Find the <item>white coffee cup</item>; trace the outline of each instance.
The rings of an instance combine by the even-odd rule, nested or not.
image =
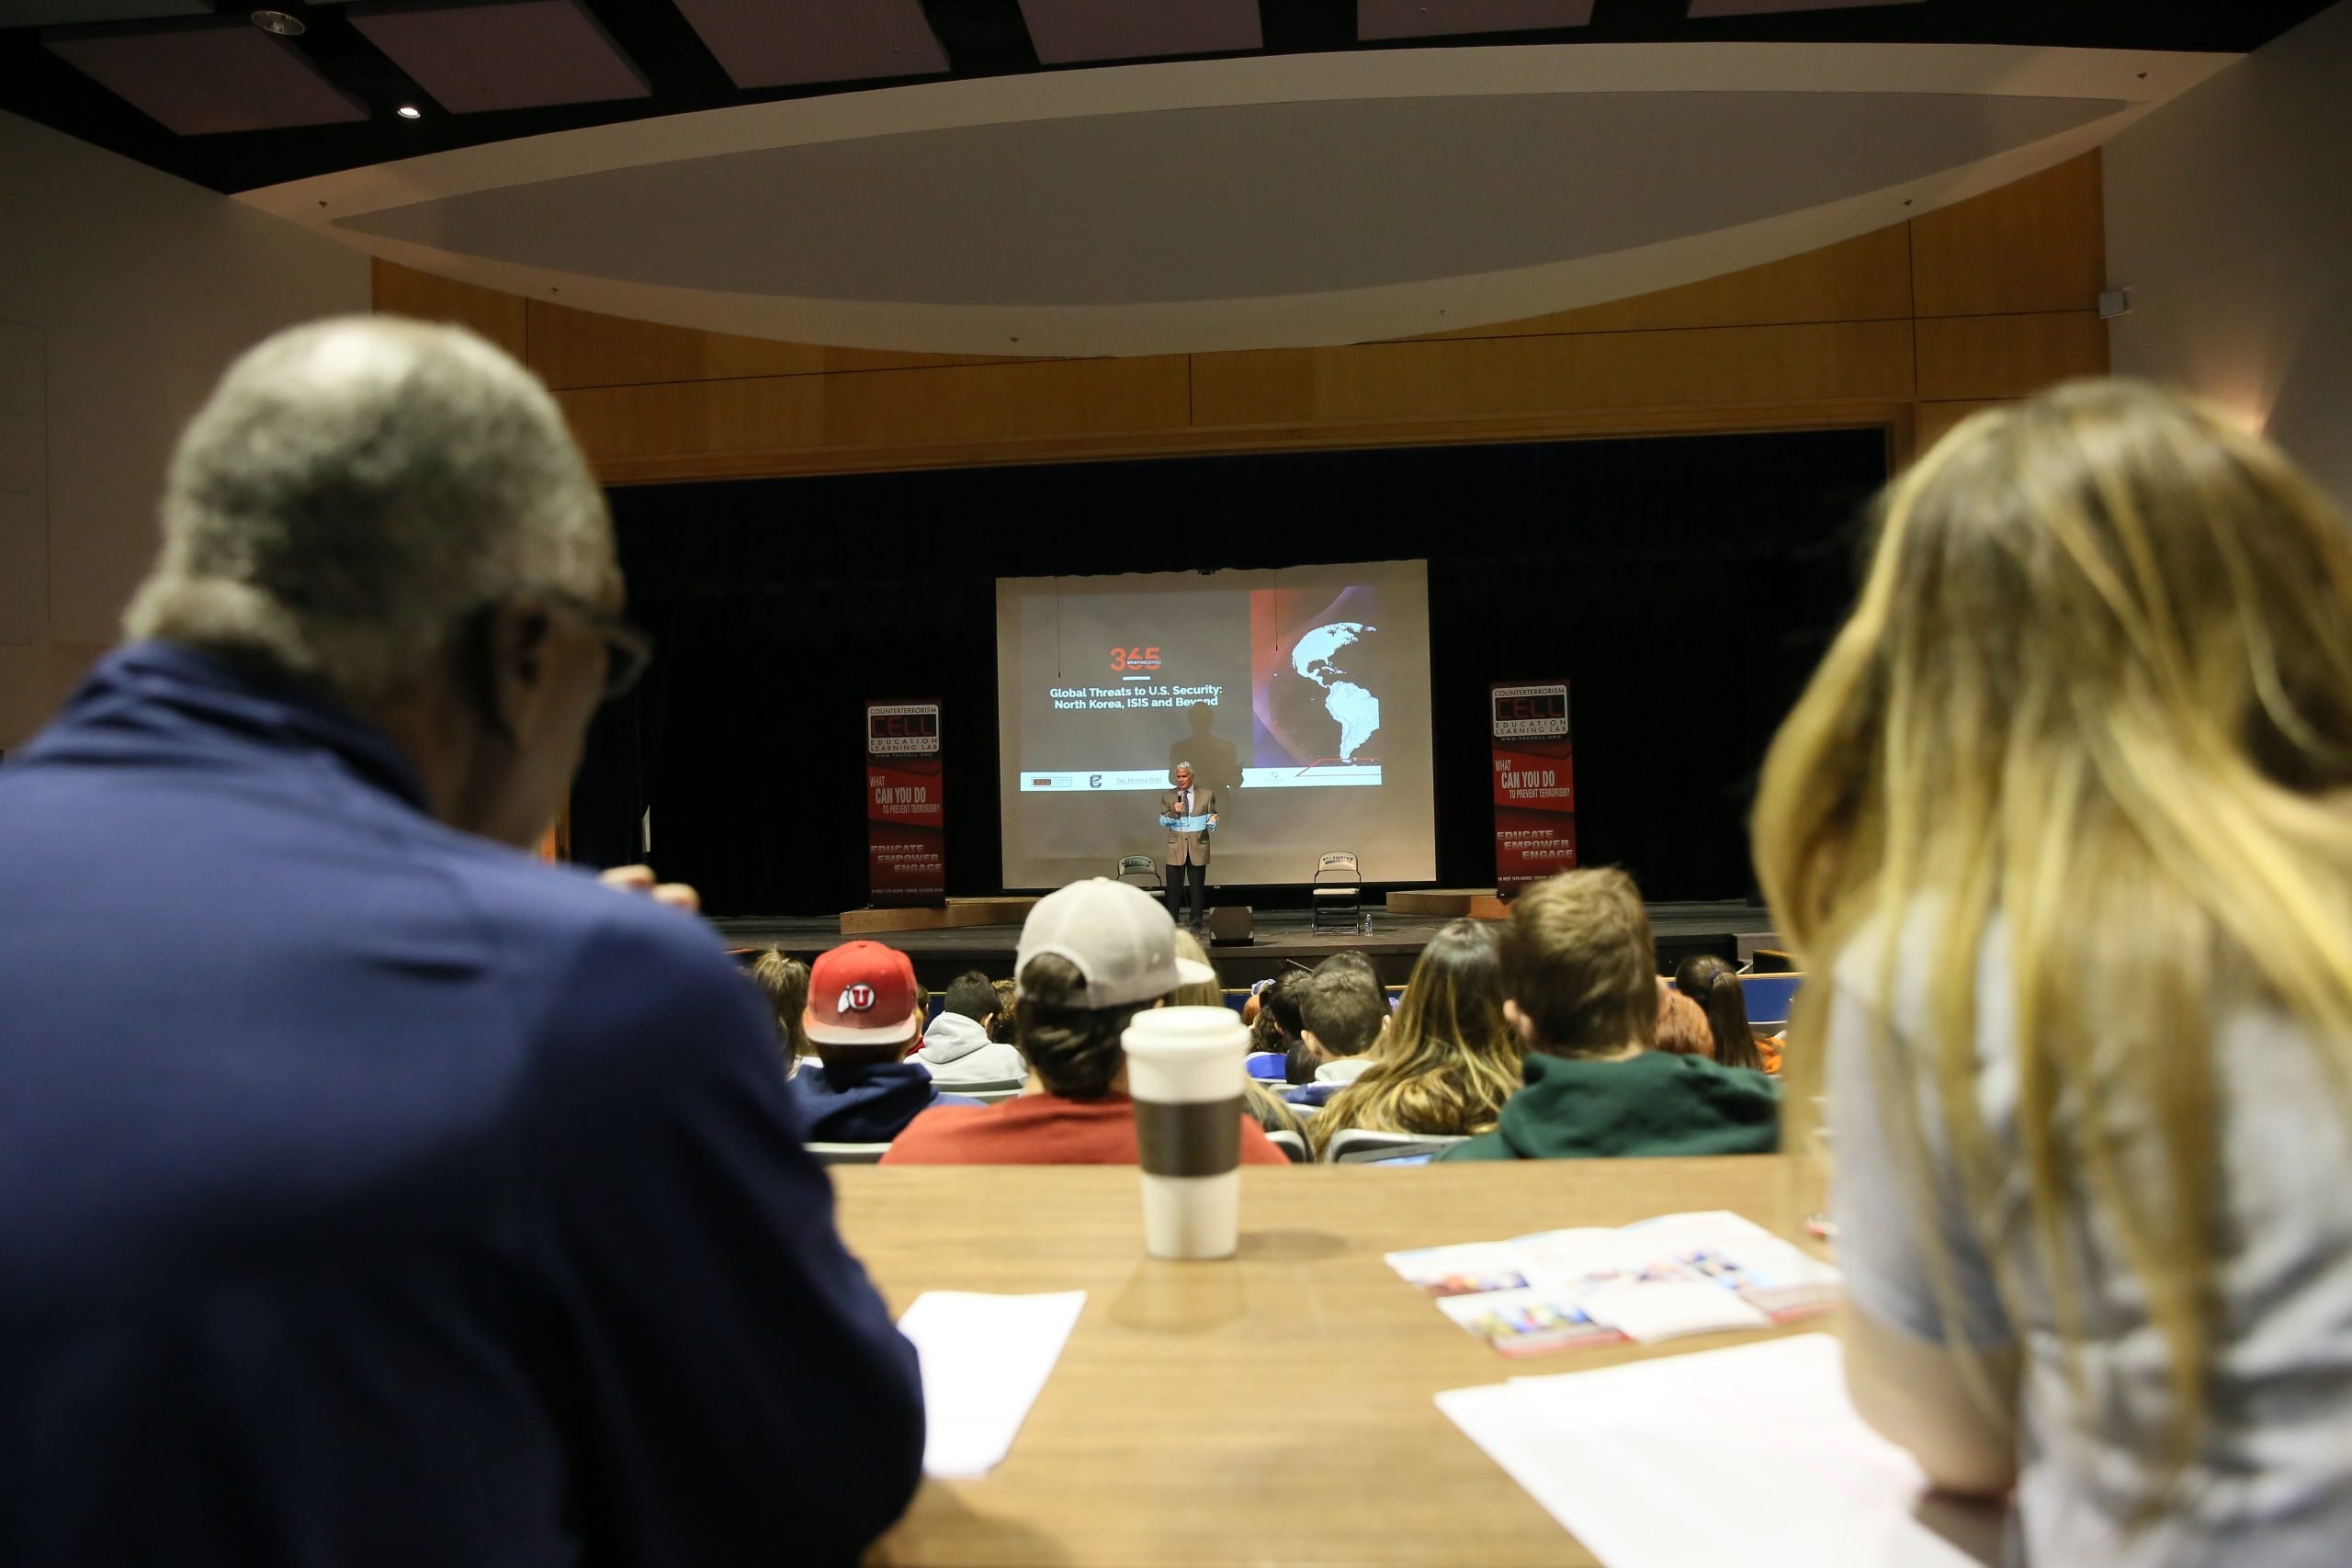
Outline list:
[[[1249,1033],[1233,1010],[1221,1005],[1159,1008],[1138,1013],[1122,1036],[1138,1134],[1147,1249],[1154,1258],[1217,1258],[1232,1256],[1238,1247],[1240,1134]]]

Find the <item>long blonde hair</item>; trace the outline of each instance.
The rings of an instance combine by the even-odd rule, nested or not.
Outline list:
[[[747,973],[766,997],[775,1019],[782,1057],[787,1068],[812,1051],[805,1033],[804,1020],[810,973],[808,964],[773,946],[758,953]]]
[[[1211,979],[1181,985],[1167,999],[1171,1006],[1224,1006],[1224,995],[1220,980]],[[1197,939],[1189,931],[1179,927],[1174,933],[1174,948],[1178,956],[1214,968]]]
[[[1488,924],[1460,919],[1441,929],[1417,960],[1396,1015],[1366,1071],[1331,1098],[1308,1128],[1318,1150],[1336,1132],[1349,1127],[1435,1134],[1468,1134],[1493,1131],[1503,1102],[1521,1086],[1523,1065],[1521,1042],[1504,1019],[1496,933]]]
[[[1976,989],[1988,927],[2006,926],[2029,1226],[2075,1371],[2082,1323],[2068,1236],[2086,1209],[2108,1223],[2164,1343],[2173,1398],[2157,1491],[2167,1491],[2194,1454],[2202,1429],[2220,1305],[2215,1037],[2231,1009],[2274,1005],[2296,1019],[2344,1079],[2352,1029],[2352,538],[2335,510],[2274,448],[2203,407],[2143,384],[2086,381],[1967,421],[1891,488],[1858,605],[1770,750],[1753,824],[1758,869],[1780,929],[1821,977],[1866,932],[1877,944],[1878,1074],[1890,1125],[1920,1133],[1910,1073],[1928,1072],[1975,1228],[1994,1237],[2003,1157],[1978,1112]],[[1905,1047],[1890,1023],[1899,933],[1919,910],[1931,910],[1924,1043]],[[1792,1034],[1816,1062],[1829,986],[1806,987]],[[1952,1303],[1950,1258],[1934,1258],[1938,1293]]]

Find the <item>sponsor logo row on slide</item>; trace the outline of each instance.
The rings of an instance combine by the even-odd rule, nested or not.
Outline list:
[[[1036,772],[1019,774],[1020,793],[1085,792],[1164,792],[1174,787],[1166,770]],[[1241,788],[1376,786],[1383,781],[1379,764],[1336,764],[1297,768],[1244,768]]]

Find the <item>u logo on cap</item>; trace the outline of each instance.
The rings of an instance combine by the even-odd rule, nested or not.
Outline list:
[[[865,1011],[872,1010],[876,996],[871,986],[860,983],[846,987],[842,990],[837,1005],[837,1012]]]

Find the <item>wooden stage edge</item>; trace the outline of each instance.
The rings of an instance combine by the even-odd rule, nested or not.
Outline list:
[[[888,908],[867,907],[841,912],[839,932],[846,936],[1023,923],[1038,897],[1008,895],[990,897],[949,897],[943,905]],[[1385,908],[1394,915],[1442,919],[1470,918],[1500,921],[1508,917],[1508,907],[1494,888],[1395,890],[1385,896]]]
[[[845,936],[918,931],[932,931],[1023,923],[1039,897],[1032,896],[1004,896],[990,897],[950,897],[943,905],[892,908],[868,907],[842,912],[839,918],[839,931]]]
[[[1393,914],[1451,919],[1464,917],[1498,921],[1508,918],[1509,908],[1495,888],[1395,890],[1386,895],[1385,906]]]
[[[729,947],[742,953],[773,947],[808,960],[849,936],[872,936],[909,953],[923,983],[938,989],[969,968],[1001,978],[1011,975],[1023,920],[1035,897],[958,898],[929,908],[854,910],[842,915],[713,917],[711,922]],[[1481,889],[1413,890],[1414,911],[1399,908],[1399,894],[1368,903],[1372,927],[1316,928],[1307,910],[1256,908],[1252,938],[1243,943],[1212,945],[1209,955],[1227,987],[1239,987],[1316,964],[1340,951],[1355,951],[1370,960],[1385,984],[1403,984],[1424,946],[1450,919],[1461,918],[1492,892]],[[1727,958],[1746,959],[1757,947],[1780,947],[1768,909],[1740,900],[1648,904],[1661,974],[1694,952],[1712,952]]]

